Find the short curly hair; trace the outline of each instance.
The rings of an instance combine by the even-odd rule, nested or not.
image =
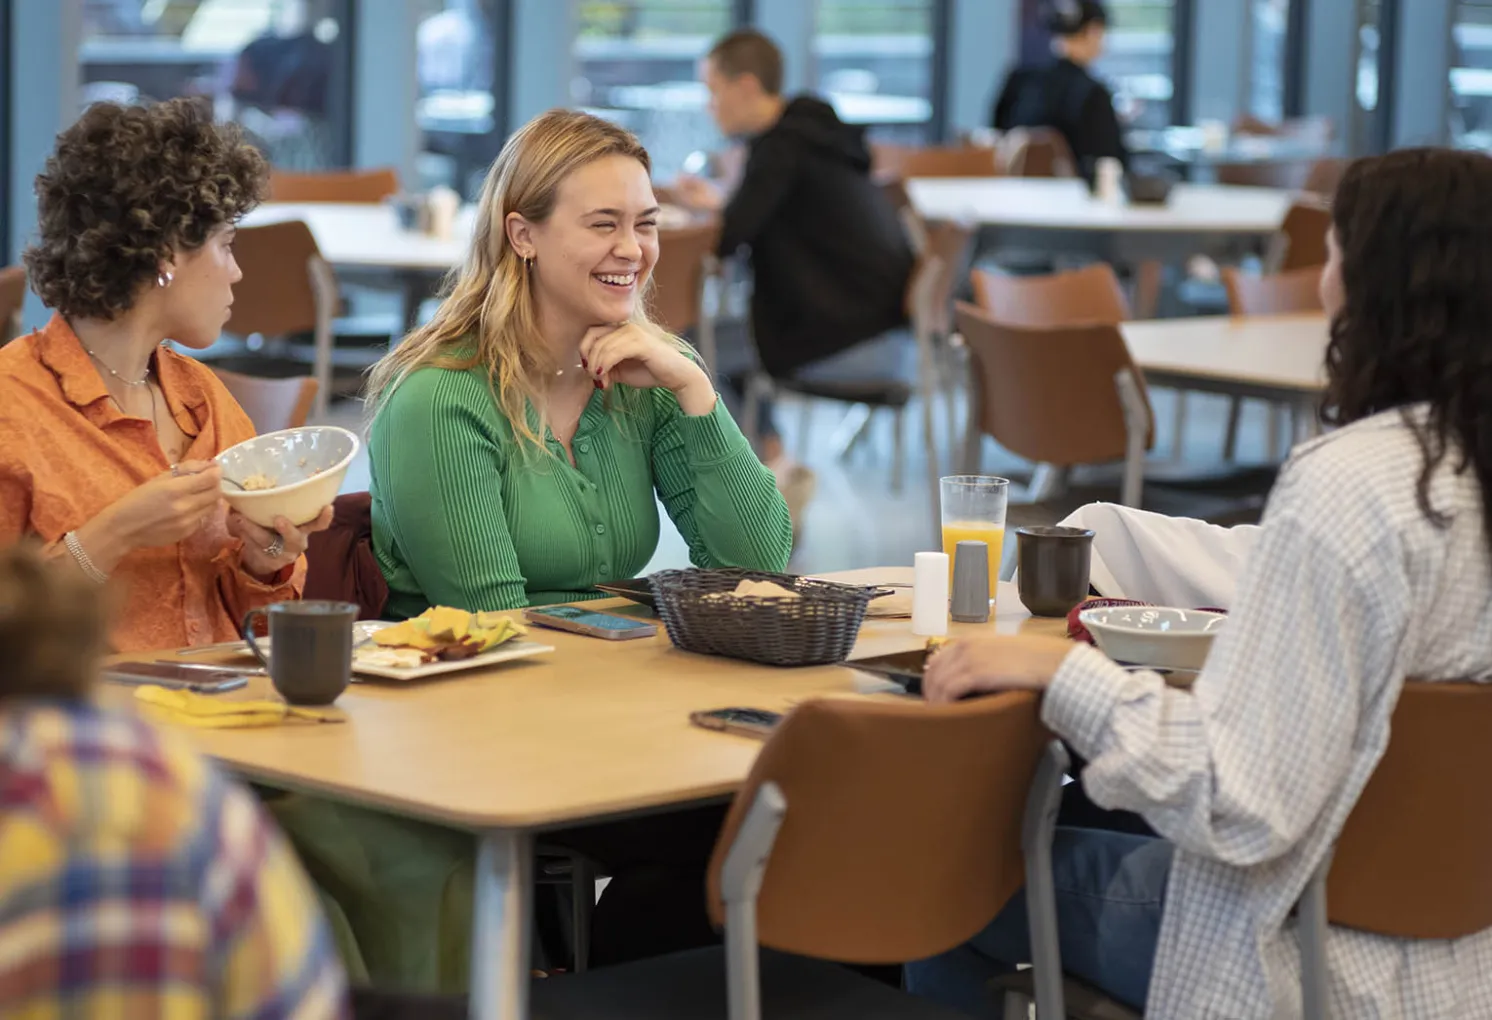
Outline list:
[[[235,125],[214,123],[207,104],[192,99],[175,99],[147,106],[96,103],[58,137],[56,147],[36,181],[39,239],[22,255],[31,286],[47,306],[67,316],[113,319],[130,310],[143,283],[156,278],[160,264],[175,254],[202,246],[216,226],[235,221],[259,203],[267,187],[268,167]]]

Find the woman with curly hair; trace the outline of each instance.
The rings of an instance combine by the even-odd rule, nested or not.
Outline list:
[[[1420,148],[1356,162],[1337,191],[1320,296],[1331,320],[1326,410],[1339,430],[1299,447],[1283,469],[1243,573],[1231,614],[1194,686],[1177,690],[1153,672],[1124,670],[1090,647],[1031,636],[961,642],[934,658],[924,684],[931,701],[1011,688],[1044,690],[1042,721],[1089,761],[1081,780],[1097,804],[1138,812],[1163,838],[1059,827],[1053,853],[1063,967],[1158,1019],[1300,1017],[1299,954],[1291,913],[1308,880],[1329,854],[1388,744],[1391,719],[1407,678],[1492,678],[1492,262],[1492,158],[1476,153]],[[1492,997],[1492,930],[1449,940],[1403,940],[1334,927],[1328,945],[1332,1013],[1344,1017],[1486,1017]],[[982,1016],[997,1015],[984,995],[988,977],[1029,958],[1024,903],[1018,899],[964,946],[908,969],[909,987]]]
[[[208,368],[165,347],[167,340],[198,350],[212,345],[228,317],[234,283],[242,277],[231,252],[235,221],[259,201],[267,179],[265,161],[230,127],[215,125],[206,109],[186,99],[145,107],[95,104],[62,134],[37,183],[39,238],[23,255],[32,288],[55,313],[45,327],[0,350],[0,545],[28,536],[40,537],[51,555],[98,583],[115,580],[128,596],[111,637],[119,651],[181,647],[232,639],[247,609],[299,595],[307,535],[330,524],[330,507],[310,526],[298,528],[283,518],[269,531],[228,510],[220,499],[216,454],[255,434],[246,415]]]

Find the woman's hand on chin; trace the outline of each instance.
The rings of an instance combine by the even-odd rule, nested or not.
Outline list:
[[[604,389],[618,383],[638,389],[665,388],[674,394],[685,413],[692,416],[704,415],[713,410],[717,398],[712,384],[701,366],[664,339],[650,334],[632,323],[593,326],[588,330],[580,345],[581,362]]]

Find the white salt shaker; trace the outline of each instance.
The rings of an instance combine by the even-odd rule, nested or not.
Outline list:
[[[1100,202],[1112,205],[1122,204],[1123,200],[1122,183],[1123,167],[1119,160],[1113,157],[1103,157],[1098,160],[1096,166],[1096,195]]]
[[[912,621],[914,635],[926,637],[945,636],[948,630],[950,582],[949,556],[941,552],[920,552],[915,555]]]

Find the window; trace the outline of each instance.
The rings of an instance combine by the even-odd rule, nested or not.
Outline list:
[[[1268,123],[1280,123],[1286,116],[1287,43],[1290,29],[1291,0],[1252,0],[1249,111],[1254,116]]]
[[[1171,125],[1174,113],[1173,106],[1178,92],[1176,79],[1176,0],[1113,0],[1109,5],[1110,22],[1104,56],[1095,64],[1095,71],[1109,80],[1113,87],[1116,108],[1124,122],[1133,128],[1156,129]]]
[[[1450,69],[1450,136],[1453,146],[1492,150],[1492,0],[1461,0],[1454,7],[1452,61]]]
[[[935,97],[943,91],[934,80],[934,68],[945,64],[938,51],[940,13],[938,0],[818,0],[813,47],[816,89],[834,105],[842,120],[863,125],[884,141],[915,144],[933,142],[939,133],[935,119]]]
[[[1388,148],[1392,135],[1392,86],[1396,44],[1395,21],[1398,15],[1398,0],[1359,0],[1358,52],[1352,144],[1354,152],[1382,152]]]
[[[677,176],[692,154],[718,148],[722,143],[707,110],[708,95],[697,74],[697,64],[717,38],[734,28],[737,4],[730,0],[580,0],[578,32],[573,51],[578,75],[571,84],[573,103],[633,130],[648,149],[657,178],[665,181]]]
[[[11,162],[10,109],[12,82],[12,56],[11,7],[10,0],[0,0],[0,266],[12,260],[9,207],[10,203],[10,175],[13,169]]]
[[[508,22],[506,0],[417,0],[416,67],[419,91],[415,117],[424,136],[418,161],[421,188],[427,189],[440,183],[474,199],[478,194],[488,166],[499,151],[507,132],[505,77],[500,71]]]
[[[197,96],[211,102],[220,118],[237,122],[275,165],[304,170],[346,164],[350,155],[350,62],[346,34],[352,0],[84,0],[79,59],[83,104],[105,100],[128,103],[145,102],[180,96]]]

